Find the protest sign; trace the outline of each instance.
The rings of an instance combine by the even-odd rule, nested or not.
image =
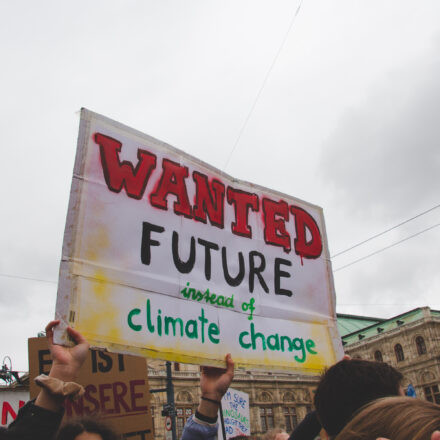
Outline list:
[[[85,393],[78,400],[65,400],[65,418],[83,416],[98,416],[109,424],[117,433],[134,440],[146,440],[153,439],[147,364],[144,358],[127,355],[116,354],[95,350],[89,350],[89,354],[81,369],[77,380],[85,389]],[[40,389],[35,383],[33,379],[40,374],[48,374],[52,362],[46,338],[31,338],[28,340],[29,356],[30,397],[35,399]]]
[[[7,427],[17,416],[19,410],[29,399],[29,392],[22,390],[9,390],[1,389],[0,392],[1,423],[1,427]]]
[[[226,436],[225,440],[239,435],[246,436],[250,436],[251,432],[250,421],[250,415],[249,396],[247,393],[231,388],[230,387],[221,400],[221,404]],[[223,438],[221,425],[219,427],[218,438]]]
[[[169,360],[210,365],[224,365],[224,355],[230,352],[238,366],[316,374],[343,354],[335,320],[335,298],[322,209],[314,205],[257,185],[240,181],[203,162],[151,137],[83,108],[64,241],[56,310],[57,319],[81,331],[92,344],[112,351],[127,352]],[[65,334],[55,331],[56,341],[67,341]]]

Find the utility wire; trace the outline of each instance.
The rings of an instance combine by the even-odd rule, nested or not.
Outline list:
[[[287,40],[288,36],[302,5],[303,0],[301,0],[292,18],[287,31],[277,52],[266,74],[262,84],[259,90],[248,114],[240,131],[231,151],[230,152],[228,157],[223,168],[225,171],[228,166],[234,152],[242,136],[259,99],[269,77],[278,58]]]
[[[34,281],[49,283],[53,284],[57,284],[57,281],[41,279],[29,277],[26,277],[17,275],[13,275],[2,273],[0,273],[0,276],[3,277],[16,279],[20,279]]]
[[[440,204],[437,205],[427,210],[396,225],[382,232],[377,234],[350,247],[331,256],[331,258],[334,258],[351,250],[365,243],[385,234],[396,228],[401,226],[409,222],[430,212],[440,207]]]
[[[359,262],[378,254],[403,242],[420,235],[439,226],[440,226],[440,223],[438,223],[434,225],[421,231],[403,239],[383,248],[376,251],[368,255],[353,261],[352,262],[338,268],[332,272],[336,272],[343,269],[353,265]]]

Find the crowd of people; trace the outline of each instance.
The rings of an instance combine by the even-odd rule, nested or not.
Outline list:
[[[315,410],[308,414],[290,435],[279,427],[267,432],[263,440],[386,440],[440,440],[440,406],[421,399],[405,397],[401,382],[403,378],[400,372],[385,363],[345,358],[326,370],[320,379],[314,398]],[[50,440],[115,440],[119,437],[102,422],[93,418],[73,420],[60,424],[64,414],[63,403],[66,398],[72,398],[85,391],[75,382],[90,346],[80,333],[69,327],[67,331],[75,344],[72,348],[53,344],[53,329],[60,321],[52,321],[45,328],[52,359],[52,365],[48,376],[38,376],[36,381],[41,387],[38,397],[21,408],[15,421],[7,428],[0,430],[0,439],[15,440],[41,439]],[[217,416],[221,399],[231,385],[234,375],[234,363],[229,353],[225,359],[225,369],[203,367],[200,380],[201,399],[194,416],[189,417],[180,440],[213,440],[217,439],[218,425]]]

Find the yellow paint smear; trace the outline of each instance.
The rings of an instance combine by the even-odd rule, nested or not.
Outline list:
[[[98,336],[102,336],[107,339],[113,342],[118,342],[121,338],[121,333],[119,329],[119,319],[120,312],[117,307],[113,307],[112,296],[113,288],[111,283],[107,279],[102,271],[97,271],[94,275],[95,280],[92,283],[92,290],[87,293],[87,298],[80,302],[81,306],[81,318],[78,330],[82,332],[87,339],[94,339]],[[84,302],[88,306],[84,308]]]

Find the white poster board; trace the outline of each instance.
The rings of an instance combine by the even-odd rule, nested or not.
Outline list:
[[[251,432],[249,394],[232,388],[231,388],[230,387],[221,400],[224,425],[225,427],[226,439],[223,439],[221,426],[219,424],[219,431],[218,438],[225,440],[239,435],[250,436]]]
[[[6,427],[16,419],[19,410],[29,399],[29,391],[3,391],[3,389],[0,393],[1,422],[1,426]]]
[[[343,354],[335,320],[335,298],[322,209],[314,205],[257,185],[237,180],[185,153],[144,134],[104,117],[83,109],[64,240],[56,312],[57,318],[81,331],[92,344],[112,351],[125,352],[176,361],[212,365],[224,365],[224,357],[229,351],[238,366],[271,370],[288,370],[315,375]],[[57,331],[56,341],[66,341],[65,334]]]

